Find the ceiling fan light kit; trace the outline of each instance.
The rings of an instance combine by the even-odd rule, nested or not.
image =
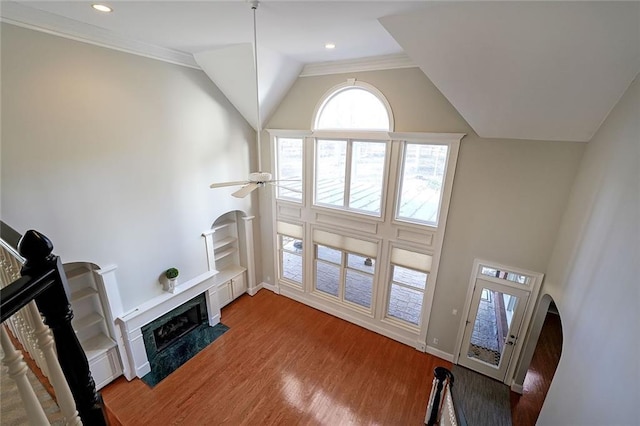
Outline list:
[[[267,172],[254,172],[249,174],[249,181],[252,182],[260,183],[264,183],[272,180],[272,174]]]

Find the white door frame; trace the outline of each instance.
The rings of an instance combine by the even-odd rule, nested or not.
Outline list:
[[[461,365],[488,376],[501,381],[505,379],[507,370],[513,355],[514,346],[520,336],[522,321],[531,292],[527,289],[516,288],[497,283],[492,280],[486,280],[483,278],[477,278],[469,313],[466,323],[465,331],[458,362]],[[496,365],[492,365],[467,355],[474,331],[482,296],[485,289],[517,297],[518,302],[511,321],[508,332],[509,337],[505,343],[504,348],[500,350],[501,356],[500,362]]]
[[[477,279],[481,278],[482,280],[495,282],[509,287],[529,291],[530,293],[519,333],[520,337],[516,340],[508,368],[503,383],[512,386],[516,367],[519,361],[522,349],[525,345],[529,326],[534,310],[540,289],[543,280],[544,274],[524,269],[504,265],[497,262],[488,261],[476,258],[474,261],[464,306],[459,326],[454,354],[453,363],[457,365],[462,347],[466,322],[470,312],[474,289]],[[481,273],[483,267],[485,267],[526,276],[528,280],[526,284],[518,284],[502,278],[485,276]]]

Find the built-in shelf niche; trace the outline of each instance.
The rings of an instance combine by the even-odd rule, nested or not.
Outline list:
[[[255,289],[255,277],[253,261],[253,230],[252,223],[253,217],[249,217],[239,211],[231,211],[222,215],[215,220],[211,228],[203,233],[206,241],[209,269],[217,271],[215,278],[218,285],[218,300],[221,308],[247,291],[251,294]]]
[[[231,267],[240,265],[240,257],[238,235],[238,225],[235,212],[230,212],[222,217],[220,222],[215,224],[212,228],[213,232],[213,249],[214,253],[215,269],[221,272]]]
[[[67,279],[71,305],[74,315],[72,326],[87,357],[90,369],[97,388],[101,388],[117,377],[122,374],[117,345],[109,326],[104,303],[98,284],[98,280],[102,279],[100,275],[95,273],[98,268],[91,263],[77,262],[63,265]]]

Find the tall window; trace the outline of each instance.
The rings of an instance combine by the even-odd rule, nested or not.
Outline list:
[[[332,207],[372,214],[379,216],[381,209],[387,144],[383,142],[378,142],[347,140],[332,140],[318,139],[316,143],[316,155],[315,201],[315,205]]]
[[[317,103],[309,130],[270,129],[275,176],[281,181],[273,202],[274,225],[277,229],[274,247],[276,251],[277,283],[287,296],[343,318],[398,337],[402,342],[419,342],[423,347],[437,276],[437,267],[431,267],[432,258],[440,257],[460,140],[464,134],[424,133],[395,130],[393,112],[384,95],[371,85],[351,79],[327,91]],[[303,196],[299,190],[310,192]]]
[[[318,230],[314,230],[315,248],[315,290],[320,293],[334,297],[344,302],[364,308],[370,312],[373,300],[374,278],[376,265],[375,255],[377,251],[377,244]]]
[[[402,220],[434,226],[437,226],[439,213],[443,190],[443,186],[446,169],[448,149],[448,145],[432,145],[406,142],[404,146],[401,180],[399,184],[399,192],[395,218]]]
[[[420,326],[422,318],[422,310],[428,275],[431,268],[432,256],[412,251],[393,247],[391,253],[391,269],[387,303],[387,316],[414,326]]]
[[[316,290],[343,300],[350,303],[369,309],[371,308],[375,268],[375,259],[321,245],[316,245],[316,268],[315,272]]]
[[[277,226],[277,235],[279,268],[278,272],[280,280],[298,286],[302,286],[303,282],[303,257],[302,253],[303,249],[303,229],[301,225],[278,221]]]
[[[299,202],[302,201],[303,151],[303,138],[289,138],[277,137],[276,142],[276,178],[279,182],[276,188],[276,198]]]

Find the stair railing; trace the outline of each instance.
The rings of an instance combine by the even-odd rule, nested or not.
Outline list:
[[[450,370],[443,367],[436,367],[434,371],[434,379],[432,383],[432,387],[424,423],[428,426],[458,426],[459,424],[457,417],[451,392],[451,389],[454,383],[454,377]]]
[[[27,367],[22,355],[12,345],[4,325],[18,323],[25,329],[18,332],[29,345],[35,340],[37,349],[32,349],[34,353],[41,351],[43,362],[56,395],[62,413],[69,425],[106,425],[101,396],[97,393],[86,356],[71,325],[73,314],[66,291],[68,287],[60,258],[52,254],[53,245],[47,237],[36,231],[30,230],[15,244],[17,233],[2,222],[2,281],[12,279],[11,283],[0,288],[1,341],[4,354],[3,363],[8,366],[10,375],[16,382],[27,412],[30,424],[42,424],[42,408],[35,397],[26,377]],[[25,314],[21,320],[9,319],[20,311]],[[22,259],[19,277],[15,270]]]
[[[47,367],[43,352],[38,345],[36,333],[35,332],[37,323],[42,320],[38,312],[37,317],[32,317],[32,312],[26,305],[9,318],[4,324],[8,327],[12,334],[20,343],[43,373],[45,377],[49,377],[48,367]],[[9,228],[3,224],[2,229],[2,238],[0,238],[0,288],[3,288],[20,278],[20,271],[25,260],[10,243],[4,239]],[[17,239],[15,242],[17,248]]]

